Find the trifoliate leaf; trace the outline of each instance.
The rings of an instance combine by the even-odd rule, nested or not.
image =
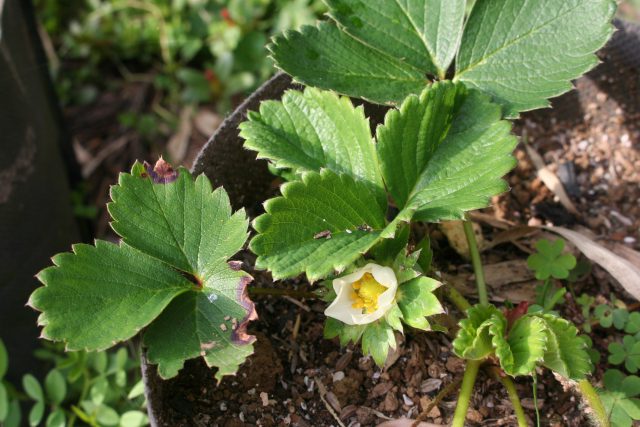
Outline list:
[[[439,301],[433,292],[437,288],[442,284],[433,279],[422,276],[401,284],[400,283],[396,296],[402,315],[403,321],[407,324],[415,328],[426,330],[430,330],[430,325],[426,317],[441,313],[444,311]]]
[[[410,212],[417,211],[413,218],[424,221],[437,221],[449,219],[463,219],[465,211],[485,207],[492,196],[508,190],[507,184],[500,178],[515,166],[515,161],[510,154],[518,141],[510,134],[511,124],[501,120],[500,106],[490,102],[489,98],[476,91],[467,91],[464,85],[441,81],[430,86],[419,97],[411,96],[404,102],[399,110],[392,110],[386,116],[384,125],[377,129],[378,148],[384,179],[398,207]]]
[[[534,371],[537,363],[542,361],[545,353],[546,336],[545,323],[537,317],[525,316],[517,319],[509,330],[505,316],[493,315],[489,329],[496,355],[500,361],[501,368],[508,374],[513,376],[524,375],[531,375]]]
[[[640,401],[637,397],[640,393],[640,378],[636,376],[631,376],[625,377],[619,370],[611,369],[605,372],[603,380],[606,389],[598,391],[607,415],[614,427],[631,427],[633,420],[640,420]]]
[[[544,280],[553,277],[559,279],[566,279],[569,275],[570,270],[574,268],[576,264],[576,258],[570,254],[562,254],[566,242],[560,238],[551,243],[545,239],[537,241],[535,246],[538,252],[533,254],[528,257],[527,261],[528,267],[535,271],[535,277],[540,280]]]
[[[237,365],[253,350],[249,344],[253,339],[245,334],[246,323],[255,317],[253,305],[246,296],[245,288],[251,277],[240,271],[237,263],[228,264],[227,259],[242,247],[247,235],[248,222],[243,211],[232,214],[228,197],[222,188],[214,191],[205,176],[195,179],[183,168],[176,172],[162,159],[153,167],[135,164],[131,174],[121,174],[119,184],[112,188],[113,203],[108,206],[114,220],[113,227],[124,239],[120,245],[99,241],[94,246],[76,245],[73,253],[60,254],[53,258],[55,266],[43,270],[38,277],[46,286],[36,289],[29,302],[42,312],[39,320],[45,337],[66,342],[68,349],[102,350],[133,336],[147,325],[150,338],[144,337],[152,363],[160,364],[160,374],[165,377],[176,374],[184,359],[203,355],[208,364],[219,368],[218,377],[235,372]],[[227,327],[213,331],[203,320],[217,327],[233,318]],[[200,302],[191,306],[179,303],[186,300]],[[171,340],[153,339],[158,336],[173,336]],[[185,311],[176,314],[176,305]]]
[[[363,43],[383,52],[392,57],[398,58],[410,64],[424,73],[437,75],[443,78],[457,50],[460,41],[465,10],[465,2],[461,0],[412,0],[390,1],[342,0],[327,0],[330,10],[329,15],[340,24],[342,29]]]
[[[364,110],[362,106],[354,108],[349,98],[337,96],[334,92],[322,91],[308,87],[304,92],[290,90],[284,94],[281,101],[265,101],[260,104],[260,113],[249,113],[249,120],[240,125],[241,135],[246,140],[245,147],[258,152],[258,157],[271,160],[277,168],[289,168],[298,173],[313,171],[318,172],[323,168],[350,175],[354,178],[366,181],[377,187],[383,188],[375,147],[372,138],[368,120],[364,115]]]
[[[278,67],[293,76],[297,82],[323,89],[330,89],[346,95],[358,97],[379,103],[401,102],[408,94],[420,92],[427,83],[425,72],[413,66],[399,57],[392,57],[352,37],[332,23],[323,22],[315,26],[304,26],[298,31],[286,31],[283,35],[275,37],[268,47]],[[388,25],[395,27],[392,21],[387,21]],[[405,56],[402,51],[399,56]]]
[[[362,349],[364,354],[366,355],[370,354],[378,366],[383,366],[387,358],[389,349],[390,348],[396,349],[396,342],[393,330],[384,319],[382,319],[366,325],[362,338]]]
[[[589,355],[585,341],[579,336],[577,328],[570,322],[562,318],[549,314],[545,314],[537,316],[544,321],[546,328],[546,349],[543,362],[545,366],[566,378],[574,380],[580,380],[584,378],[590,373],[592,368]]]
[[[345,268],[367,251],[383,236],[392,237],[394,232],[385,225],[386,197],[381,189],[373,188],[346,175],[337,175],[327,169],[319,173],[306,173],[302,180],[285,184],[281,189],[283,196],[268,200],[265,204],[266,213],[255,219],[253,226],[259,234],[251,241],[251,250],[258,255],[256,262],[257,268],[268,268],[276,279],[291,277],[306,271],[308,279],[313,281]]]
[[[452,344],[455,352],[459,357],[472,360],[480,360],[485,358],[493,352],[493,346],[489,330],[493,318],[503,316],[497,308],[492,305],[477,305],[470,307],[467,311],[467,317],[459,322],[460,329],[455,339]]]
[[[626,370],[631,373],[636,373],[640,367],[640,341],[637,341],[633,336],[625,335],[622,343],[614,342],[608,345],[608,349],[609,353],[608,362],[614,365],[619,365],[624,362]]]
[[[599,62],[593,53],[603,46],[613,32],[611,22],[615,9],[615,2],[611,0],[561,0],[537,1],[507,0],[501,1],[477,0],[467,21],[456,63],[456,79],[491,94],[497,102],[505,106],[505,117],[517,117],[519,112],[548,106],[547,99],[562,94],[572,88],[571,81],[592,68]]]

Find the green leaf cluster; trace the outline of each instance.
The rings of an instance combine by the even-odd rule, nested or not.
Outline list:
[[[505,117],[517,117],[520,112],[548,106],[548,99],[572,89],[571,81],[595,66],[598,61],[594,52],[604,45],[614,30],[611,24],[616,2],[610,0],[554,0],[539,2],[477,0],[465,20],[465,0],[397,0],[393,1],[327,0],[331,20],[314,26],[304,26],[298,31],[288,31],[274,39],[269,48],[278,66],[302,83],[383,104],[401,103],[408,95],[420,93],[430,80],[449,78],[486,93],[503,106]],[[455,70],[450,67],[455,57]]]
[[[511,376],[535,374],[535,366],[542,365],[567,378],[574,380],[583,379],[591,369],[591,363],[585,342],[578,334],[577,328],[566,320],[552,314],[530,313],[513,319],[491,305],[477,305],[467,310],[467,318],[460,321],[460,329],[453,343],[454,352],[463,359],[482,360],[492,355],[497,357],[503,370]]]
[[[634,420],[640,420],[640,388],[640,378],[634,375],[625,377],[623,373],[615,369],[606,370],[603,379],[605,390],[598,390],[601,399],[606,411],[608,417],[613,427],[631,427]]]
[[[508,189],[502,178],[515,164],[511,153],[517,141],[510,133],[510,123],[501,120],[500,107],[476,90],[468,90],[462,83],[438,82],[426,87],[419,96],[411,95],[399,108],[390,110],[373,138],[362,107],[354,107],[349,99],[313,88],[287,92],[281,101],[267,101],[240,126],[245,145],[279,168],[286,168],[299,177],[281,187],[282,196],[265,202],[265,214],[255,219],[253,224],[258,234],[251,242],[251,249],[258,255],[256,267],[269,269],[276,279],[292,277],[304,272],[311,282],[343,270],[382,241],[394,237],[398,226],[411,220],[434,221],[463,218],[466,211],[487,206],[491,197]],[[398,213],[388,219],[389,208],[397,208]]]
[[[112,203],[107,206],[113,219],[112,227],[122,238],[120,245],[98,240],[93,246],[81,244],[73,245],[73,253],[58,254],[52,259],[55,265],[40,272],[37,277],[45,286],[38,288],[30,297],[30,305],[40,311],[39,324],[43,326],[43,337],[55,341],[64,341],[68,350],[103,350],[132,337],[146,327],[143,340],[150,362],[158,364],[159,374],[165,378],[175,376],[185,360],[202,355],[209,366],[218,368],[216,378],[235,373],[238,366],[252,351],[252,339],[245,331],[246,323],[255,317],[253,305],[246,293],[246,286],[251,278],[227,260],[243,247],[247,234],[248,222],[243,210],[232,214],[228,197],[222,188],[212,191],[210,181],[202,175],[195,179],[184,168],[174,172],[161,160],[154,169],[135,163],[131,174],[121,173],[118,185],[111,188]]]
[[[0,423],[6,427],[17,427],[22,425],[56,427],[72,425],[77,418],[91,426],[141,427],[148,424],[148,418],[144,409],[143,385],[139,368],[139,355],[130,355],[125,347],[107,352],[67,352],[59,345],[48,344],[43,348],[36,350],[36,356],[49,364],[55,365],[40,383],[33,374],[25,374],[22,379],[22,388],[25,393],[20,394],[17,388],[6,382],[0,383],[5,395],[0,390]],[[19,401],[26,397],[32,404],[24,421]],[[7,355],[0,339],[0,363],[6,363]]]

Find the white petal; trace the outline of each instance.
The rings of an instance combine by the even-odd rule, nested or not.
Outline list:
[[[353,325],[358,325],[367,324],[379,319],[385,315],[388,310],[392,307],[397,289],[397,280],[394,271],[390,268],[370,263],[350,274],[333,280],[333,287],[337,297],[325,311],[325,315],[335,318],[346,324]],[[388,288],[378,297],[378,309],[371,313],[363,314],[362,309],[352,308],[351,292],[353,292],[352,284],[363,276],[367,272],[373,275],[374,279],[383,286]]]

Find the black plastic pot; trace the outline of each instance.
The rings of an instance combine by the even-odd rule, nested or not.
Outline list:
[[[25,306],[30,294],[39,285],[34,275],[49,264],[51,255],[69,249],[71,243],[80,239],[71,204],[69,171],[76,171],[70,140],[65,133],[57,100],[49,80],[47,63],[37,33],[34,13],[30,0],[0,0],[0,273],[0,335],[9,350],[10,364],[8,379],[17,384],[25,372],[40,373],[45,366],[32,355],[38,344],[39,331],[36,324],[37,312]]]
[[[245,150],[238,135],[238,124],[244,120],[248,111],[258,109],[260,101],[280,98],[284,91],[293,86],[289,77],[279,73],[259,89],[229,116],[203,149],[193,168],[194,174],[205,173],[217,187],[223,185],[228,192],[235,209],[245,207],[251,217],[261,212],[261,205],[267,194],[273,193],[271,186],[274,178],[269,172],[265,161],[255,159],[255,153]],[[561,121],[569,126],[578,125],[584,118],[584,110],[590,103],[598,102],[595,97],[599,89],[617,101],[628,119],[640,112],[640,89],[638,79],[640,64],[640,28],[632,24],[617,22],[619,30],[601,54],[604,63],[578,81],[579,90],[571,92],[553,101],[554,109],[525,114],[524,119],[534,121],[544,126],[554,120]],[[167,408],[163,407],[164,382],[157,375],[155,366],[149,365],[143,354],[142,365],[149,415],[152,426],[166,426],[164,413]],[[386,108],[364,103],[367,115],[371,120],[372,128],[382,121]],[[622,68],[629,75],[636,75],[634,82],[619,79]],[[211,375],[211,388],[216,385]]]

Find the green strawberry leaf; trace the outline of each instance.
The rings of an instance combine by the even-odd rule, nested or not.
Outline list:
[[[461,358],[473,360],[481,360],[493,353],[493,343],[489,331],[489,327],[493,321],[493,318],[503,316],[497,308],[492,305],[478,305],[470,307],[467,311],[467,317],[459,322],[460,328],[457,335],[452,344],[455,353]]]
[[[254,342],[254,337],[247,334],[246,326],[249,321],[257,318],[254,307],[246,292],[246,284],[251,280],[244,272],[231,270],[225,266],[214,272],[210,272],[209,279],[214,286],[211,292],[190,292],[175,298],[167,308],[149,327],[144,335],[144,344],[148,349],[147,356],[150,362],[158,364],[158,372],[162,378],[174,377],[183,366],[184,361],[202,355],[209,366],[217,366],[218,370],[215,375],[219,381],[225,375],[234,374],[247,357],[253,353],[253,347],[247,344]],[[246,283],[239,288],[238,283]],[[239,297],[239,289],[244,289]]]
[[[566,378],[574,380],[580,380],[584,378],[590,373],[592,368],[587,346],[584,340],[578,334],[577,328],[567,320],[551,314],[545,314],[537,316],[544,321],[546,328],[546,349],[544,356],[543,364],[548,368],[556,372]]]
[[[370,354],[378,366],[383,366],[387,358],[389,349],[390,348],[396,349],[396,342],[393,328],[383,319],[367,324],[362,337],[362,350],[365,355]]]
[[[290,90],[284,94],[281,101],[265,101],[260,104],[260,113],[250,113],[247,121],[240,124],[241,136],[246,140],[245,147],[258,152],[258,157],[271,160],[277,168],[289,168],[298,173],[312,171],[319,172],[323,167],[338,173],[343,173],[368,182],[377,187],[383,188],[375,147],[372,138],[368,120],[364,115],[364,110],[362,106],[355,108],[347,97],[338,97],[335,93],[308,88],[303,92]]]
[[[530,375],[534,372],[536,364],[542,360],[545,354],[546,338],[546,332],[545,323],[537,317],[525,316],[516,320],[508,331],[507,319],[502,315],[493,315],[489,329],[496,354],[504,371],[511,376]]]
[[[408,94],[420,92],[428,82],[423,70],[418,69],[403,60],[404,51],[397,57],[390,56],[352,37],[332,23],[322,22],[315,26],[304,26],[298,31],[286,31],[283,35],[275,37],[268,47],[278,67],[293,76],[297,82],[323,89],[330,89],[342,94],[362,98],[373,102],[384,103],[401,102]],[[392,26],[391,33],[396,28],[392,21],[387,22]]]
[[[477,0],[466,23],[460,48],[456,60],[456,79],[492,95],[496,101],[505,106],[505,116],[513,118],[520,112],[548,106],[548,99],[566,92],[572,88],[571,81],[591,69],[599,62],[593,53],[603,46],[614,31],[611,23],[615,10],[615,2],[611,0],[557,0],[524,2],[520,0],[507,0],[498,2],[490,0]]]
[[[486,207],[491,197],[509,189],[501,177],[514,167],[515,161],[510,154],[518,141],[510,134],[511,124],[501,120],[500,106],[490,102],[489,98],[476,91],[467,91],[463,85],[449,82],[439,82],[428,87],[420,96],[410,96],[398,110],[391,110],[385,118],[385,124],[377,129],[378,149],[384,180],[397,205],[409,215],[415,211],[414,219],[425,221],[437,221],[451,219],[463,219],[465,211]]]
[[[222,188],[212,191],[210,182],[203,175],[195,179],[183,168],[176,172],[162,159],[154,166],[135,164],[131,174],[121,174],[118,185],[111,188],[113,201],[108,207],[114,221],[111,226],[124,238],[119,245],[96,240],[95,246],[75,245],[72,253],[62,253],[53,258],[55,266],[41,271],[37,277],[46,285],[33,292],[30,304],[41,311],[39,323],[44,326],[43,337],[66,342],[68,349],[102,350],[131,337],[145,327],[150,336],[144,338],[151,362],[160,364],[160,373],[163,377],[174,376],[185,359],[202,355],[210,366],[219,368],[217,376],[231,374],[252,350],[252,338],[245,331],[247,322],[255,318],[253,305],[246,296],[246,287],[251,278],[240,270],[237,263],[228,264],[227,260],[245,244],[248,222],[243,211],[232,214],[228,197]],[[200,304],[180,304],[186,300],[197,300]],[[173,340],[157,339],[158,335],[171,336]],[[225,329],[219,327],[229,319],[233,320]],[[185,311],[176,314],[176,305]]]
[[[292,277],[304,272],[311,281],[325,277],[335,271],[340,272],[367,251],[383,237],[391,238],[395,230],[395,224],[387,226],[385,222],[386,198],[384,191],[369,186],[346,175],[338,175],[326,169],[319,173],[311,172],[303,175],[302,180],[286,183],[281,190],[283,196],[268,200],[265,204],[265,213],[254,220],[253,226],[259,234],[251,240],[251,250],[258,255],[256,267],[269,269],[275,279]]]
[[[606,412],[613,426],[618,427],[631,427],[633,420],[640,420],[640,401],[637,397],[640,393],[640,378],[636,376],[631,376],[625,377],[619,370],[611,369],[605,372],[603,379],[605,390],[598,390],[601,399]]]
[[[396,296],[398,305],[402,313],[402,318],[405,323],[415,328],[425,330],[430,330],[430,326],[427,317],[444,312],[443,308],[433,292],[442,284],[437,281],[427,277],[421,276],[400,284]]]
[[[528,257],[527,262],[529,268],[535,271],[535,277],[540,280],[545,280],[551,277],[559,279],[565,279],[569,277],[570,270],[574,268],[576,264],[576,258],[570,254],[562,254],[565,244],[564,239],[558,239],[551,243],[545,239],[537,241],[535,246],[538,252],[533,254]]]
[[[465,2],[461,0],[410,0],[369,2],[365,0],[326,0],[330,8],[329,16],[339,23],[342,29],[359,41],[392,57],[398,58],[427,74],[437,75],[443,78],[457,51],[462,34],[463,21],[465,14]]]
[[[44,327],[42,333],[43,338],[55,341],[65,341],[67,350],[83,350],[100,351],[132,337],[159,315],[172,299],[192,288],[193,284],[170,266],[123,243],[119,245],[97,240],[94,246],[79,244],[73,246],[73,253],[60,253],[53,258],[54,266],[41,271],[36,277],[47,286],[38,288],[31,296],[29,304],[42,312],[37,322]],[[91,286],[87,286],[89,279]]]

